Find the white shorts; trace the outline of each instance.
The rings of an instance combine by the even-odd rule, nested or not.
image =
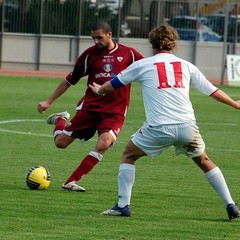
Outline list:
[[[133,134],[131,139],[133,143],[145,153],[149,156],[155,156],[160,154],[169,147],[173,146],[175,147],[176,155],[180,154],[184,154],[191,158],[200,156],[204,152],[205,148],[205,144],[199,132],[199,129],[195,122],[188,122],[188,123],[165,125],[154,127],[149,126],[145,123],[137,132]]]

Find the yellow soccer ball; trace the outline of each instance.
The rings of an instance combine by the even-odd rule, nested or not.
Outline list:
[[[28,187],[32,190],[42,190],[47,189],[50,184],[51,180],[51,176],[48,170],[45,168],[41,166],[34,166],[29,169],[26,175],[26,183]]]

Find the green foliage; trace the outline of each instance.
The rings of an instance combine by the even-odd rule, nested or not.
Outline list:
[[[52,127],[44,122],[49,113],[67,110],[73,115],[75,111],[75,105],[84,92],[86,85],[86,81],[81,81],[76,87],[71,87],[67,93],[55,102],[47,112],[42,115],[36,112],[37,103],[44,100],[49,96],[61,79],[20,77],[1,77],[0,78],[0,129],[1,139],[0,150],[1,154],[0,199],[0,239],[7,240],[31,239],[38,240],[48,239],[57,240],[63,239],[110,240],[147,240],[152,239],[179,240],[217,240],[221,239],[230,240],[238,240],[240,235],[238,219],[230,222],[227,218],[227,214],[220,199],[209,185],[201,171],[196,167],[192,161],[184,156],[175,157],[173,148],[166,151],[163,155],[153,158],[146,157],[139,160],[136,165],[136,182],[133,190],[132,203],[132,217],[128,218],[99,216],[100,212],[113,206],[117,200],[117,176],[122,151],[131,134],[140,127],[145,118],[141,97],[141,93],[137,84],[133,84],[132,91],[131,104],[125,125],[116,144],[106,154],[100,164],[96,166],[90,174],[80,181],[86,189],[86,193],[67,192],[61,190],[60,186],[88,152],[94,147],[96,137],[87,143],[76,141],[67,149],[55,149],[52,137]],[[191,97],[196,113],[201,132],[205,140],[208,154],[218,165],[222,170],[228,183],[234,199],[239,202],[240,191],[239,184],[240,154],[239,145],[240,139],[239,112],[197,92],[192,90]],[[25,175],[28,169],[35,165],[42,165],[50,171],[52,178],[50,187],[43,191],[33,191],[28,189],[25,183]],[[234,98],[239,98],[239,88],[221,87]]]

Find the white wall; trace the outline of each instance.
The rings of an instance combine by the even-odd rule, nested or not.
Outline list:
[[[42,36],[40,37],[32,35],[28,35],[4,34],[2,37],[2,51],[1,68],[10,68],[28,70],[38,70],[36,69],[54,71],[70,71],[73,67],[78,55],[88,47],[92,46],[93,42],[91,37],[83,37],[79,38],[66,36]],[[176,55],[196,64],[203,73],[210,79],[221,79],[223,55],[223,43],[217,42],[198,42],[195,49],[195,45],[193,42],[179,41],[179,49],[176,53]],[[152,55],[152,50],[147,39],[120,38],[119,43],[133,47],[140,52],[146,57]],[[236,54],[240,56],[240,44],[237,44]]]

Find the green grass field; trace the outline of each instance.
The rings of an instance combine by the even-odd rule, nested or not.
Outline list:
[[[54,103],[48,111],[42,115],[37,112],[36,108],[39,101],[45,100],[62,79],[19,77],[1,77],[0,79],[0,150],[1,156],[0,167],[1,171],[0,180],[0,239],[7,240],[28,239],[39,240],[45,239],[58,240],[62,239],[111,240],[156,240],[161,239],[168,240],[201,240],[205,239],[214,240],[240,240],[240,219],[229,221],[222,202],[208,183],[203,174],[191,160],[184,156],[175,157],[173,148],[167,150],[163,155],[153,158],[146,157],[139,160],[136,166],[136,182],[133,190],[132,201],[132,216],[127,218],[100,216],[100,212],[113,206],[117,200],[117,176],[122,151],[131,134],[138,130],[145,118],[138,84],[133,85],[131,103],[128,116],[119,138],[117,144],[106,153],[101,163],[87,176],[80,182],[88,190],[84,193],[61,191],[61,185],[84,157],[94,146],[96,137],[87,143],[76,141],[67,149],[59,149],[55,148],[52,137],[52,127],[44,122],[49,113],[67,110],[73,115],[75,111],[75,106],[79,98],[85,91],[85,81],[80,82],[77,86],[70,88],[68,92]],[[240,112],[225,105],[216,102],[209,97],[193,90],[191,96],[200,129],[206,144],[206,148],[210,158],[219,166],[224,174],[235,202],[240,202]],[[42,165],[50,171],[52,178],[50,187],[43,191],[33,191],[28,189],[25,183],[25,175],[29,168],[35,165]],[[220,87],[236,99],[240,98],[240,89],[231,87]]]

